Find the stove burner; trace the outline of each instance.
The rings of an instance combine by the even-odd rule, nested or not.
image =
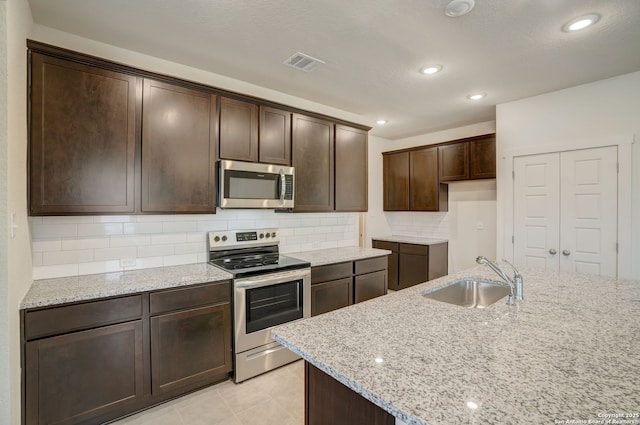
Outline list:
[[[274,264],[278,264],[279,256],[277,253],[271,253],[270,254],[244,255],[225,258],[219,263],[223,267],[232,270],[261,266]]]

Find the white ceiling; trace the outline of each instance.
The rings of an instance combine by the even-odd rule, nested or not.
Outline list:
[[[640,0],[476,0],[476,7],[466,16],[451,19],[443,14],[447,0],[65,0],[29,0],[36,23],[95,40],[217,73],[361,115],[361,123],[373,126],[371,134],[393,139],[495,119],[495,105],[539,94],[640,70]],[[297,51],[323,60],[327,63],[309,74],[284,66],[282,62]],[[593,11],[603,15],[597,25],[575,33],[562,32],[562,26],[571,19]],[[418,74],[419,67],[433,63],[443,65],[443,71],[433,76]],[[475,91],[487,92],[487,98],[474,102],[466,100],[466,95]],[[382,117],[390,120],[386,126],[377,126],[374,121]]]

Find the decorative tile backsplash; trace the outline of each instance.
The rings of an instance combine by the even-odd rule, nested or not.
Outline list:
[[[445,212],[386,212],[385,215],[387,219],[393,235],[423,237],[441,239],[450,239],[450,231],[449,214]]]
[[[30,217],[33,255],[33,279],[40,279],[187,264],[207,261],[206,244],[206,232],[216,230],[229,230],[274,227],[280,229],[281,240],[280,249],[282,253],[358,245],[358,213],[276,213],[271,210],[218,210],[216,215],[163,215]],[[135,266],[127,266],[128,262],[135,262]]]

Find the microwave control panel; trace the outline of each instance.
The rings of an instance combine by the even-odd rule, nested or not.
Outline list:
[[[287,174],[289,175],[285,175],[285,194],[284,199],[288,200],[292,200],[293,198],[293,175]]]

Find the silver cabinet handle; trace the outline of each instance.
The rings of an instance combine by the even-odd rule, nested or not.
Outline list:
[[[280,204],[284,203],[286,189],[285,174],[283,169],[280,169],[279,173],[280,177],[280,183],[281,187],[280,188],[281,192],[280,197]]]
[[[552,248],[548,250],[549,254],[554,255],[558,254],[556,253],[558,252],[554,249]]]
[[[568,256],[572,253],[570,251],[565,249],[565,250],[562,251],[562,253],[564,256]]]

